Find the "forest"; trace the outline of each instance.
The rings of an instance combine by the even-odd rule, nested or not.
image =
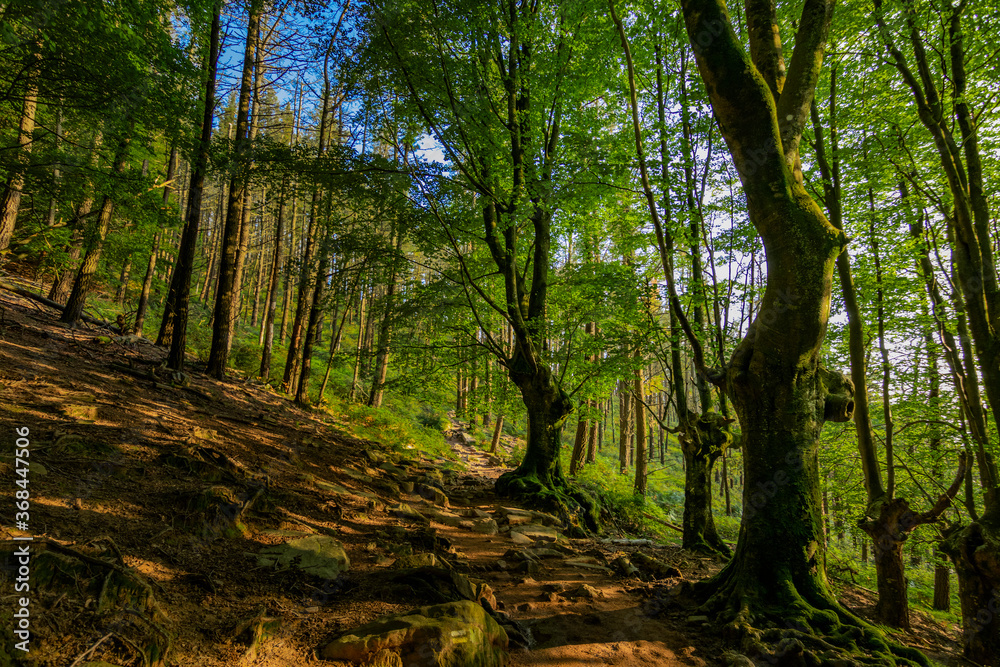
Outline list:
[[[0,638],[3,665],[292,665],[331,661],[365,665],[640,664],[541,654],[561,642],[533,615],[492,593],[472,596],[486,648],[388,646],[376,654],[342,651],[315,627],[308,634],[248,587],[223,623],[250,637],[246,654],[224,654],[217,628],[191,638],[149,600],[220,594],[242,566],[235,560],[296,530],[336,538],[351,571],[308,584],[318,615],[365,597],[360,572],[388,572],[369,544],[397,555],[382,520],[479,528],[513,540],[521,520],[540,526],[518,572],[542,587],[546,549],[605,581],[643,581],[642,619],[683,626],[698,659],[645,656],[643,664],[869,665],[1000,664],[1000,200],[1000,4],[970,0],[679,0],[19,0],[0,4],[0,410],[4,427],[2,553],[13,559],[15,502],[30,481],[35,555],[33,653]],[[37,619],[75,595],[59,576],[98,587],[78,601],[87,623]],[[477,573],[432,537],[418,566]],[[118,536],[132,517],[167,516],[168,531]],[[0,578],[0,619],[13,627],[13,574]],[[13,445],[17,426],[35,432],[30,469]],[[138,424],[169,407],[155,439]],[[954,638],[949,652],[927,638],[931,625]],[[281,654],[275,635],[318,651]],[[341,612],[370,628],[381,611]],[[849,608],[844,589],[867,596],[865,610]],[[325,520],[310,515],[324,492],[331,497]],[[288,587],[288,573],[261,586]]]

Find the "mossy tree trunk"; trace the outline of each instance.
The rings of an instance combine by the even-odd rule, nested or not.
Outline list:
[[[682,418],[682,426],[679,430],[679,439],[685,463],[685,495],[682,544],[684,549],[729,557],[729,549],[717,532],[712,511],[712,469],[715,462],[731,442],[732,437],[728,431],[728,424],[735,420],[726,419],[713,411],[700,415],[688,410],[687,415]]]
[[[763,242],[767,259],[767,284],[758,313],[721,374],[710,371],[697,344],[694,358],[702,373],[724,389],[734,405],[741,427],[745,466],[744,514],[736,550],[729,564],[715,577],[695,588],[706,609],[718,613],[724,636],[741,642],[744,652],[767,659],[825,653],[822,659],[834,659],[837,653],[864,653],[890,664],[900,656],[926,663],[917,652],[888,645],[878,632],[841,608],[827,584],[818,464],[819,435],[826,420],[846,421],[853,416],[853,384],[844,376],[819,367],[819,354],[828,321],[835,260],[847,243],[843,232],[832,226],[802,185],[798,148],[819,74],[833,7],[831,0],[804,0],[790,66],[785,68],[773,1],[747,0],[745,13],[751,53],[744,51],[722,0],[682,0],[687,31],[720,128],[742,182],[751,219]],[[679,317],[690,339],[696,343],[686,319]]]

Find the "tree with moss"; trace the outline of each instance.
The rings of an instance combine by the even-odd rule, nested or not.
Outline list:
[[[866,653],[884,663],[927,662],[920,653],[887,643],[880,633],[841,607],[827,584],[821,501],[817,459],[820,432],[825,421],[846,421],[852,417],[854,388],[848,377],[820,366],[820,352],[828,324],[834,264],[847,243],[844,233],[832,225],[802,184],[799,148],[821,68],[833,10],[831,0],[803,0],[792,56],[786,68],[775,1],[747,0],[745,18],[750,51],[744,49],[722,0],[685,0],[682,4],[687,33],[720,128],[745,191],[750,219],[764,243],[768,269],[766,289],[755,319],[723,370],[708,369],[699,353],[696,360],[703,373],[732,399],[740,422],[745,463],[744,516],[734,557],[718,575],[694,588],[705,609],[718,613],[727,639],[738,641],[746,652],[767,658],[795,653],[826,661],[848,654]]]

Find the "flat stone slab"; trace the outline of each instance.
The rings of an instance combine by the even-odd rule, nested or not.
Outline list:
[[[553,542],[559,541],[563,536],[553,527],[535,524],[523,524],[511,529],[511,536],[513,540],[515,534],[519,534],[531,540],[539,540]]]
[[[348,631],[321,649],[321,657],[325,660],[349,662],[355,664],[371,664],[376,655],[384,661],[378,664],[392,664],[387,657],[393,654],[400,660],[395,664],[412,665],[479,667],[502,667],[507,664],[508,637],[503,628],[476,602],[462,601],[424,607],[400,614],[383,617],[363,626]]]
[[[274,567],[278,569],[293,568],[324,579],[334,579],[350,568],[350,561],[340,542],[330,537],[321,535],[311,535],[306,537],[291,540],[283,544],[267,547],[258,553],[258,564],[263,567]]]

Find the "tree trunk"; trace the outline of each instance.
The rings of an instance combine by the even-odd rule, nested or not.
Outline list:
[[[160,331],[162,336],[170,319],[170,349],[167,361],[168,368],[181,372],[185,360],[186,344],[186,331],[190,298],[190,287],[195,262],[205,180],[208,164],[208,151],[211,140],[214,111],[219,40],[221,3],[216,3],[210,31],[210,47],[207,63],[207,73],[201,133],[196,155],[187,202],[186,218],[174,267]],[[211,261],[206,272],[211,273]]]
[[[368,406],[378,408],[382,404],[389,362],[389,348],[392,332],[392,322],[394,314],[394,298],[396,291],[398,275],[397,265],[400,260],[399,256],[402,250],[403,238],[403,230],[397,230],[396,234],[397,238],[395,246],[396,254],[392,259],[392,264],[384,302],[385,308],[378,332],[378,345],[376,363],[371,392],[368,401]]]
[[[633,401],[635,413],[635,469],[634,492],[639,495],[645,497],[647,488],[647,461],[646,418],[644,401],[642,372],[641,368],[635,368],[634,373],[633,391],[634,395]],[[634,356],[636,360],[640,359],[638,350]]]
[[[15,229],[24,182],[24,174],[32,148],[38,92],[37,78],[38,74],[36,66],[41,54],[36,52],[31,55],[26,66],[27,83],[19,121],[16,166],[11,170],[0,201],[0,254],[8,248]]]
[[[894,663],[893,654],[920,660],[919,652],[886,644],[869,626],[858,640],[840,641],[838,625],[865,625],[840,607],[827,584],[818,464],[819,435],[825,420],[845,421],[853,416],[853,385],[844,376],[819,368],[819,355],[828,322],[834,262],[847,243],[844,234],[831,225],[803,187],[798,166],[798,146],[819,72],[833,8],[830,0],[805,0],[786,83],[773,3],[748,0],[745,13],[752,61],[733,30],[723,0],[682,0],[687,31],[720,128],[743,184],[750,219],[761,236],[767,255],[767,283],[758,313],[721,374],[708,368],[694,334],[685,325],[699,371],[724,388],[736,410],[742,430],[745,473],[745,505],[738,543],[732,559],[718,575],[695,588],[708,610],[721,613],[722,636],[743,641],[743,650],[760,659],[788,659],[786,645],[770,650],[763,642],[772,640],[752,628],[771,623],[793,629],[800,663],[805,653],[818,662],[815,651],[848,655],[865,650],[874,659]],[[826,645],[820,649],[811,636],[822,631]],[[667,272],[668,286],[674,297],[673,275]]]
[[[584,454],[585,440],[588,429],[585,417],[582,414],[578,419],[574,440],[574,444],[571,455],[569,475],[574,477],[577,475],[581,467]]]
[[[133,333],[138,336],[143,336],[143,327],[156,266],[162,238],[165,232],[162,226],[154,236],[153,244],[144,277],[136,312]],[[168,207],[173,188],[170,184],[175,177],[178,156],[176,145],[171,150],[167,167],[166,180],[168,184],[164,188],[163,199],[164,209]]]
[[[269,382],[274,338],[274,324],[280,275],[282,271],[283,243],[284,228],[283,223],[285,208],[285,191],[287,183],[287,178],[282,183],[279,198],[279,205],[275,227],[274,250],[272,259],[267,301],[262,329],[264,336],[261,363],[258,376],[265,382]]]
[[[321,325],[322,312],[326,305],[324,296],[329,278],[331,233],[329,228],[325,228],[323,237],[320,243],[319,257],[313,295],[310,299],[311,303],[308,322],[303,338],[301,369],[297,376],[293,379],[292,385],[289,390],[295,397],[295,401],[301,405],[309,404],[308,389],[308,383],[311,373],[311,362],[312,354],[316,341],[316,334]],[[326,217],[329,219],[331,194],[327,194]]]
[[[941,561],[946,555],[939,546],[935,548],[935,558],[936,556],[933,599],[933,609],[940,611],[949,611],[951,598],[950,583],[950,568]]]
[[[296,393],[304,343],[303,337],[307,316],[311,311],[310,295],[314,292],[314,274],[325,269],[315,264],[316,243],[318,232],[318,213],[320,194],[319,187],[314,185],[305,247],[299,281],[295,315],[292,326],[282,381],[287,392]],[[328,69],[330,50],[328,48],[324,65],[324,86],[321,100],[320,121],[317,154],[321,158],[325,152],[329,123],[331,90]],[[331,39],[330,49],[333,43]]]
[[[234,151],[239,165],[230,182],[225,228],[223,232],[218,284],[216,290],[211,348],[206,373],[220,380],[224,379],[238,312],[240,255],[242,246],[242,213],[249,168],[249,144],[248,123],[261,11],[259,0],[249,0],[247,34],[236,118]]]
[[[717,533],[712,510],[712,468],[715,461],[730,444],[732,437],[727,428],[731,421],[714,412],[709,412],[700,416],[689,409],[683,418],[683,425],[679,430],[679,438],[685,465],[685,497],[683,519],[683,548],[692,551],[728,556],[729,548]]]
[[[72,290],[60,321],[73,327],[83,314],[87,297],[92,288],[107,234],[110,228],[114,206],[110,195],[105,195],[98,213],[98,218],[82,262],[75,279]],[[124,172],[130,137],[126,135],[121,139],[114,161],[112,172],[117,175]]]
[[[362,333],[364,324],[367,316],[366,309],[366,295],[362,292],[359,300],[358,311],[358,328],[352,379],[348,394],[348,401],[354,402],[359,381],[362,353]],[[461,398],[461,392],[459,387],[458,397]],[[458,416],[458,411],[455,415]]]
[[[624,475],[628,468],[629,444],[629,436],[630,420],[633,413],[631,406],[631,397],[623,382],[619,382],[620,409],[619,420],[619,473]]]
[[[73,230],[70,241],[68,262],[66,266],[59,274],[52,286],[48,295],[49,299],[59,303],[64,304],[68,298],[71,290],[74,278],[79,267],[79,261],[84,241],[83,227],[85,223],[85,216],[89,215],[93,204],[93,191],[89,190],[84,200],[76,210],[75,218],[70,224]]]
[[[493,431],[489,453],[494,454],[498,449],[501,437],[504,420],[504,416],[502,413],[497,416]]]

